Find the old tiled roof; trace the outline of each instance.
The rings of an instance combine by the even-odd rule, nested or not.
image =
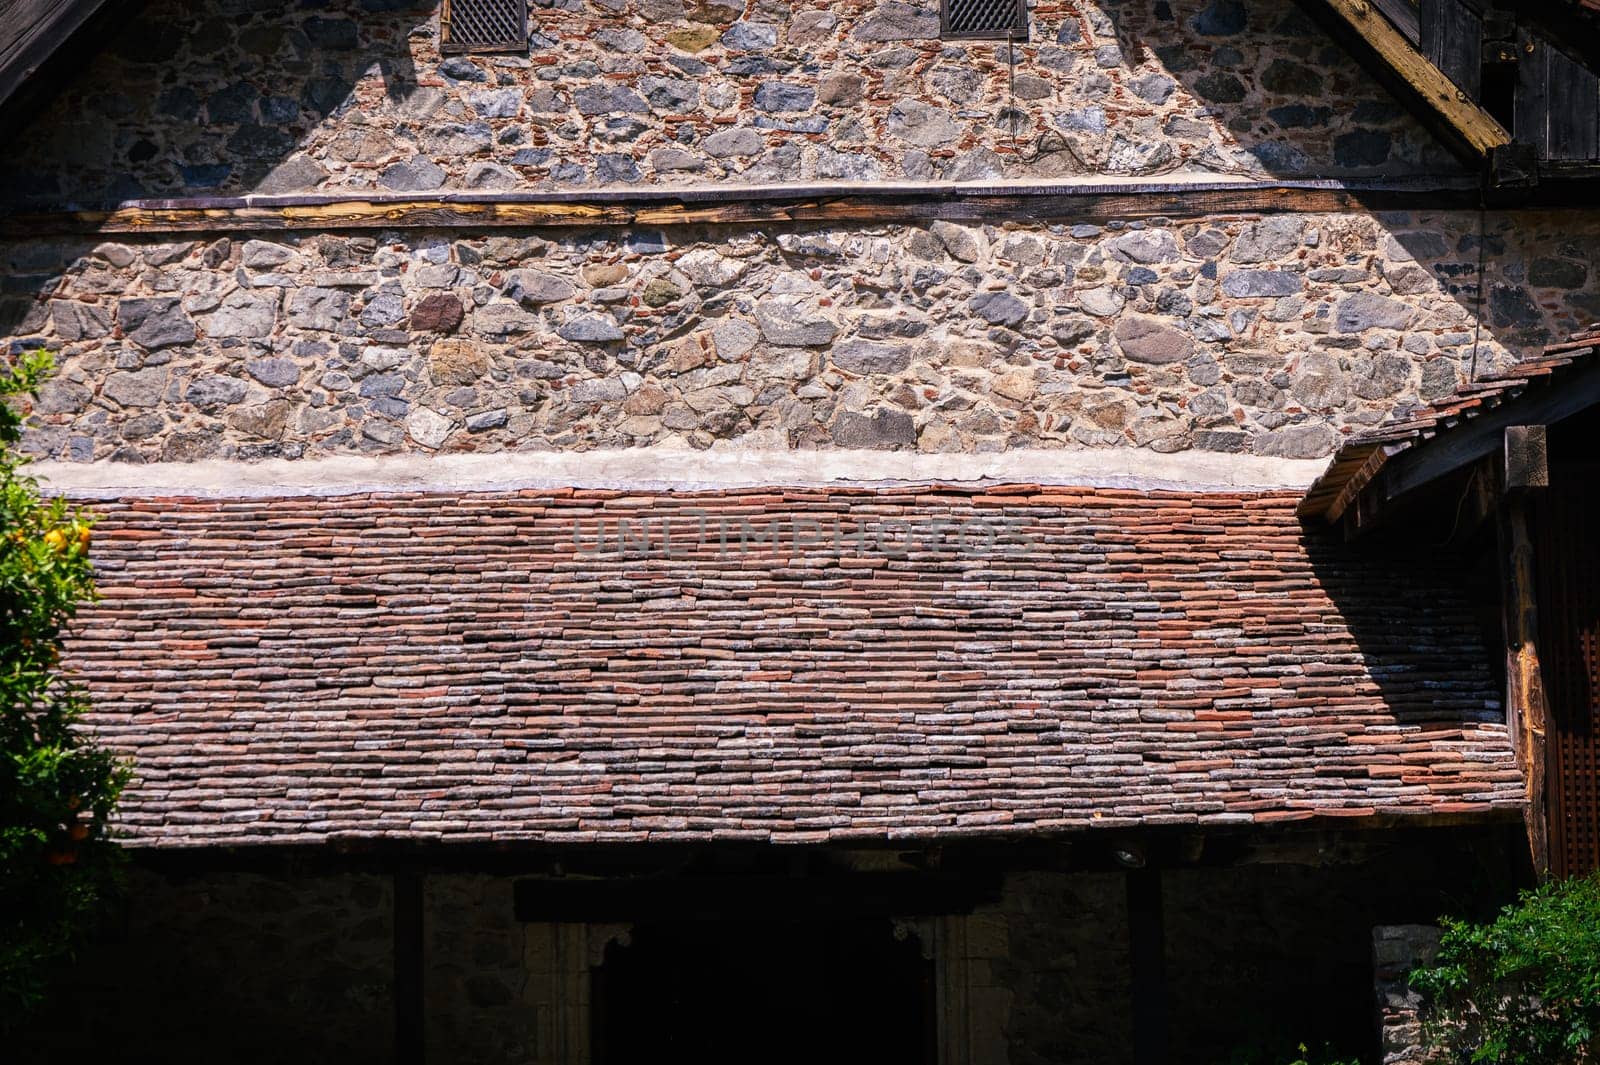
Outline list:
[[[68,654],[91,688],[97,734],[136,759],[121,821],[136,845],[244,844],[390,838],[467,840],[862,839],[1077,829],[1100,825],[1252,822],[1317,816],[1498,815],[1519,807],[1520,785],[1481,643],[1450,566],[1438,557],[1370,557],[1301,528],[1292,493],[1221,495],[1013,486],[993,489],[755,490],[666,495],[587,491],[216,500],[131,500],[104,504],[95,548],[104,600],[87,611]],[[626,518],[631,550],[616,550]],[[674,555],[659,542],[667,518]]]
[[[1600,329],[1591,329],[1546,348],[1540,356],[1519,363],[1500,373],[1484,376],[1436,403],[1399,410],[1393,419],[1370,431],[1356,435],[1340,448],[1328,468],[1307,491],[1301,506],[1301,514],[1314,517],[1342,510],[1342,502],[1357,494],[1391,458],[1470,423],[1477,417],[1521,397],[1530,390],[1559,387],[1568,369],[1586,362],[1600,344]]]

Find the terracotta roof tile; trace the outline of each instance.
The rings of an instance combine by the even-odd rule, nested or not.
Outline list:
[[[1430,556],[1375,558],[1301,529],[1294,495],[1196,495],[1022,486],[978,491],[929,486],[878,491],[775,490],[665,494],[561,492],[230,500],[132,500],[103,504],[95,557],[105,598],[86,612],[68,657],[90,686],[97,734],[137,760],[121,823],[135,845],[176,846],[396,838],[465,840],[878,839],[1069,830],[1094,826],[1475,813],[1518,808],[1522,791],[1481,643],[1448,560]],[[602,520],[613,547],[625,522],[636,539],[648,516],[653,551],[594,551]],[[909,527],[921,535],[910,551],[883,549]],[[969,537],[964,548],[931,532],[941,522]],[[674,557],[660,548],[661,522],[674,533]],[[755,535],[738,551],[741,519]]]

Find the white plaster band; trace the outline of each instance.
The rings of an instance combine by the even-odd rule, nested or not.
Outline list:
[[[1034,483],[1064,486],[1233,491],[1304,489],[1324,470],[1327,459],[1301,460],[1201,452],[1158,453],[1132,448],[1097,450],[1018,450],[994,454],[930,454],[857,450],[790,451],[717,449],[704,451],[660,446],[583,452],[514,452],[440,455],[350,456],[244,463],[220,460],[147,464],[39,462],[27,468],[51,491],[80,499],[175,495],[225,498],[399,492],[467,492],[562,487],[686,491],[754,487],[812,487],[932,483]]]

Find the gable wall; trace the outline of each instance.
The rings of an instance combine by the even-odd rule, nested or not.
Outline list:
[[[138,197],[308,190],[565,189],[597,186],[1195,174],[1303,176],[1454,172],[1456,165],[1403,110],[1288,0],[1061,3],[1035,4],[1030,39],[1016,46],[1013,71],[1004,42],[940,42],[936,4],[847,0],[711,0],[698,7],[675,0],[548,0],[535,6],[529,55],[440,57],[433,6],[350,0],[314,5],[153,0],[21,135],[30,150],[7,165],[2,188],[15,203],[97,202]]]

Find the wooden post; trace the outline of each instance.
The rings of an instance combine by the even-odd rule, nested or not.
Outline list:
[[[1169,1047],[1168,1024],[1168,999],[1164,951],[1164,928],[1161,875],[1156,868],[1131,869],[1126,876],[1132,994],[1133,1058],[1135,1065],[1166,1065]]]
[[[401,872],[394,875],[394,948],[393,952],[394,1060],[398,1065],[422,1065],[424,1058],[424,1016],[423,983],[424,936],[423,919],[423,884],[421,875],[413,872]]]
[[[1533,493],[1549,484],[1544,426],[1506,428],[1505,445],[1505,493],[1501,511],[1500,534],[1503,583],[1502,601],[1506,651],[1507,723],[1526,782],[1526,817],[1532,862],[1541,879],[1550,873],[1546,784],[1546,730],[1548,713],[1538,650],[1538,621],[1535,555],[1529,530]]]

